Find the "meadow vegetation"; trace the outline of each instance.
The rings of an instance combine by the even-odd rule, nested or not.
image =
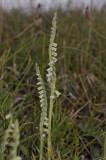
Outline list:
[[[79,9],[63,11],[58,8],[57,15],[57,27],[55,41],[57,45],[56,80],[56,89],[62,94],[57,98],[56,98],[53,104],[53,109],[51,122],[51,142],[52,146],[49,152],[51,152],[51,160],[106,160],[106,101],[106,22],[106,5],[100,11],[94,10],[83,12]],[[37,82],[38,84],[37,76],[40,68],[40,74],[44,81],[45,90],[47,94],[48,100],[50,100],[49,95],[51,89],[49,84],[46,80],[49,58],[49,49],[52,20],[55,11],[50,11],[47,13],[34,11],[30,14],[25,14],[22,10],[18,9],[9,12],[3,11],[0,20],[0,144],[1,148],[0,153],[0,160],[16,160],[20,159],[27,160],[38,160],[40,153],[40,143],[41,138],[40,127],[41,110]],[[42,155],[44,160],[48,160],[48,143],[47,134],[45,140]],[[49,104],[47,110],[47,116],[49,113]],[[37,69],[36,63],[40,65]]]

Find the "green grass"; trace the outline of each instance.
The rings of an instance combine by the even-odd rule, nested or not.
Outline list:
[[[92,160],[101,159],[105,159],[106,155],[105,150],[106,146],[104,142],[105,137],[106,109],[105,95],[106,89],[105,85],[106,71],[106,31],[105,33],[106,23],[105,19],[106,15],[105,8],[100,11],[93,10],[91,14],[93,27],[89,25],[84,15],[81,10],[77,10],[70,12],[63,12],[58,9],[57,24],[57,31],[55,41],[58,45],[58,62],[56,65],[57,78],[56,83],[57,90],[61,92],[61,96],[55,102],[53,111],[52,128],[52,160],[77,160],[79,157],[84,156]],[[35,68],[36,61],[39,64],[42,76],[45,80],[45,75],[48,63],[48,49],[53,13],[44,13],[41,17],[41,25],[37,26],[37,24],[34,20],[36,16],[36,12],[30,15],[26,15],[19,10],[14,10],[8,13],[3,12],[3,17],[0,49],[0,144],[9,124],[9,120],[5,120],[5,116],[12,111],[14,123],[17,118],[19,122],[20,138],[20,144],[18,149],[18,153],[24,160],[39,159],[40,145],[39,125],[41,112],[38,93],[37,90],[37,78]],[[44,160],[47,160],[47,142],[46,140],[44,150]],[[45,83],[46,88],[48,88],[48,83]],[[29,28],[26,31],[25,28]]]

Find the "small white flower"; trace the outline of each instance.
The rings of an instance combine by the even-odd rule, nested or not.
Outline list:
[[[41,99],[45,96],[43,94],[39,96],[40,98]]]
[[[52,68],[48,68],[47,70],[48,72],[52,72]]]
[[[55,92],[57,97],[59,97],[61,93],[56,90]]]
[[[49,77],[48,76],[47,82],[50,82],[51,78]]]
[[[41,82],[38,82],[37,85],[41,85]]]
[[[45,134],[44,133],[41,137],[42,139],[45,138]]]
[[[49,64],[50,67],[53,63],[52,60]]]
[[[47,115],[46,113],[45,121],[48,121]]]
[[[48,127],[48,123],[46,122],[44,122],[44,124],[47,128]]]
[[[6,119],[10,119],[11,118],[11,114],[9,114],[5,116]]]
[[[43,92],[42,90],[39,92],[38,92],[40,95],[44,93]]]
[[[42,90],[42,87],[39,87],[36,89],[41,90]]]
[[[39,77],[36,78],[39,80],[41,80],[41,78]]]
[[[58,48],[52,47],[52,51],[56,51],[57,49]]]
[[[52,52],[52,55],[56,57],[57,55],[57,53],[56,52]]]
[[[51,99],[54,99],[56,97],[54,96],[50,96]]]
[[[40,103],[44,103],[45,101],[46,100],[42,99],[41,98]]]
[[[44,128],[44,132],[48,133],[48,129]]]
[[[52,76],[52,73],[49,73],[45,76],[50,77]]]
[[[53,47],[57,47],[57,43],[53,43]]]
[[[53,61],[56,62],[58,60],[54,57],[53,56]]]
[[[44,103],[41,103],[40,106],[42,109],[43,111]]]

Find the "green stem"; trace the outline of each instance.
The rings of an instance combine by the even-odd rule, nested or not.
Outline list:
[[[51,160],[51,124],[52,118],[53,104],[54,101],[51,97],[50,99],[50,103],[49,116],[48,130],[48,160]],[[55,88],[55,83],[54,83],[51,90],[51,96],[54,96]]]
[[[43,150],[44,138],[41,137],[40,144],[40,159],[38,160],[42,160],[43,156]]]
[[[51,98],[50,103],[50,107],[49,114],[49,118],[48,131],[49,131],[48,134],[48,160],[51,160],[51,122],[52,116],[53,104],[53,100]]]

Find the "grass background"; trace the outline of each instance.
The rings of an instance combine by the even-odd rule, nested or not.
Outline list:
[[[89,13],[88,17],[79,9],[63,11],[58,8],[57,31],[55,42],[58,44],[58,60],[56,65],[57,71],[57,78],[56,85],[58,90],[63,94],[55,101],[52,125],[52,160],[89,160],[104,159],[104,146],[106,145],[104,142],[105,137],[106,109],[106,95],[105,97],[106,89],[105,82],[106,84],[106,23],[105,19],[106,15],[106,5],[100,11],[92,10]],[[46,70],[48,62],[48,48],[51,28],[51,24],[54,11],[50,11],[47,13],[39,13],[35,10],[29,15],[25,14],[21,9],[14,10],[14,9],[9,12],[2,11],[0,25],[0,144],[5,131],[8,126],[9,121],[4,118],[10,112],[12,112],[14,120],[18,118],[20,126],[20,144],[18,154],[25,160],[38,159],[39,155],[39,124],[41,111],[37,89],[37,82],[35,68],[36,61],[39,64],[42,76],[45,79]],[[45,147],[44,159],[47,159],[46,146]],[[48,87],[48,83],[44,84]],[[92,26],[88,23],[91,22]],[[6,152],[7,156],[9,151]]]

